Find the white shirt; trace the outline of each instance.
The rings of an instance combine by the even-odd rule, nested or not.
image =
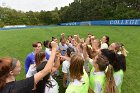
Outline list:
[[[94,92],[97,93],[101,93],[102,89],[101,83],[100,82],[95,80],[95,87]],[[106,73],[102,72],[93,72],[94,75],[104,75]]]
[[[83,75],[80,81],[76,79],[75,78],[73,82],[71,82],[71,84],[76,85],[82,85],[84,82],[84,78]]]
[[[48,88],[46,85],[45,89],[45,93],[58,93],[58,91],[59,87],[57,82],[51,77],[53,76],[50,76],[51,85],[52,83],[53,87],[52,88]]]
[[[123,81],[123,76],[119,74],[119,71],[114,73],[114,78],[116,85],[117,86],[121,85]]]
[[[67,81],[70,82],[70,70],[69,72],[70,62],[66,60],[62,63],[62,71],[63,73],[67,73],[68,74]]]
[[[101,49],[108,49],[108,45],[106,43],[102,43],[101,45]]]
[[[60,42],[59,44],[59,49],[61,50],[65,50],[69,47],[65,44],[63,46]]]
[[[48,55],[51,55],[51,52],[49,48],[46,48],[45,51]]]
[[[61,51],[61,55],[63,55],[64,56],[68,47],[65,43],[63,46],[60,42],[59,44],[59,50]]]
[[[26,75],[26,78],[28,78],[32,76],[37,73],[35,64],[31,64],[33,65],[30,65],[29,69]]]

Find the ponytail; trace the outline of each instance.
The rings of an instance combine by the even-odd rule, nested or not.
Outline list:
[[[120,48],[122,54],[125,56],[127,56],[128,51],[126,50],[124,46],[121,46],[121,50]]]
[[[113,75],[113,67],[110,65],[108,65],[105,71],[106,78],[105,89],[105,93],[116,93],[116,87]]]

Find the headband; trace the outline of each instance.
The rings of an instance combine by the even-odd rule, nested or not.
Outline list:
[[[16,58],[12,58],[12,70],[16,67],[17,59]]]

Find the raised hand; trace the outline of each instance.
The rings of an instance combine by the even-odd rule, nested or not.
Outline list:
[[[52,49],[57,49],[57,43],[53,41],[52,40],[51,45]]]

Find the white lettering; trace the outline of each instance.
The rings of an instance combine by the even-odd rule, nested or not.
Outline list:
[[[128,23],[129,21],[129,20],[125,20],[125,24],[130,24]]]
[[[134,24],[135,22],[135,20],[130,20],[130,24]]]
[[[139,20],[136,20],[135,23],[137,25]]]
[[[124,19],[123,21],[122,19],[120,24],[124,24]]]
[[[117,24],[117,20],[116,21],[115,19],[114,24]]]
[[[111,19],[110,24],[113,24],[113,21]]]

